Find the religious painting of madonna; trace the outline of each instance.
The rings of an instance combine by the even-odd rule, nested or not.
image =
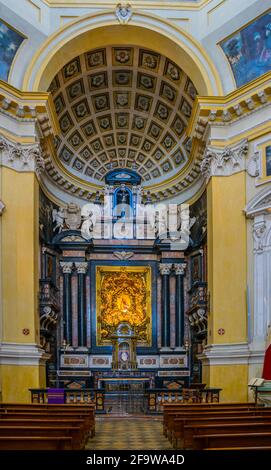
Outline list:
[[[137,344],[144,346],[151,346],[151,268],[143,266],[131,266],[127,267],[119,266],[96,266],[96,290],[97,332],[97,346],[111,344],[111,337],[115,332],[119,324],[125,322],[129,323],[134,333],[137,337]]]
[[[268,13],[263,15],[247,26],[226,40],[220,43],[223,50],[226,55],[231,67],[237,86],[239,87],[271,70],[271,12]]]

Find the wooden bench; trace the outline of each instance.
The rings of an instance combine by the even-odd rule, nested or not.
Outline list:
[[[255,409],[248,410],[244,409],[212,410],[190,411],[184,411],[181,413],[176,413],[169,415],[164,431],[165,435],[171,440],[174,431],[178,429],[178,420],[185,418],[201,418],[211,416],[216,417],[223,416],[233,417],[244,416],[257,416],[266,415],[270,414],[271,409],[263,408],[259,409],[253,408]]]
[[[72,438],[67,436],[63,437],[34,437],[26,436],[22,437],[18,436],[0,436],[0,450],[72,450]]]
[[[232,434],[228,433],[208,435],[198,435],[194,436],[194,449],[201,450],[210,448],[218,450],[219,449],[225,448],[229,449],[238,448],[238,449],[245,448],[259,447],[263,448],[270,447],[271,439],[271,432],[251,433],[240,433]]]
[[[164,406],[163,423],[164,435],[167,436],[168,422],[181,413],[185,411],[190,411],[217,410],[231,410],[242,409],[246,410],[255,409],[255,403],[251,403],[217,404],[212,403],[208,404],[168,404]]]
[[[32,426],[28,425],[26,426],[22,425],[16,426],[10,426],[0,425],[0,437],[49,437],[51,438],[68,437],[72,438],[71,445],[72,450],[80,450],[84,449],[85,442],[80,432],[80,427],[43,426]]]
[[[230,435],[240,434],[247,433],[245,434],[254,433],[264,433],[266,432],[271,433],[271,422],[257,422],[251,421],[248,423],[243,423],[239,422],[223,424],[219,423],[213,424],[186,425],[184,426],[183,449],[194,449],[194,441],[195,437],[199,435],[203,436],[207,435],[232,434]]]
[[[243,423],[249,425],[250,422],[256,422],[271,423],[271,411],[270,414],[262,416],[254,416],[248,415],[236,417],[237,416],[211,417],[192,417],[177,419],[176,421],[176,425],[172,432],[172,437],[171,441],[174,448],[185,448],[184,439],[184,426],[196,426],[218,424],[220,423],[224,425],[226,424]]]
[[[236,447],[212,448],[208,448],[202,450],[206,451],[246,451],[269,451],[271,450],[271,446],[260,446],[260,445],[256,447],[255,446],[243,447]]]
[[[38,410],[32,411],[12,408],[10,409],[0,409],[0,420],[7,417],[14,418],[25,419],[30,418],[34,418],[34,417],[39,419],[46,418],[60,419],[65,418],[73,419],[74,420],[79,419],[83,420],[84,424],[83,425],[86,433],[90,433],[91,436],[94,436],[95,432],[95,422],[91,418],[91,417],[87,412],[83,411],[74,411],[66,412],[62,411]]]

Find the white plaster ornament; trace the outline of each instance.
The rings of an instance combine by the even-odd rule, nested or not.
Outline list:
[[[126,6],[125,6],[120,3],[116,6],[115,14],[118,20],[121,24],[127,24],[131,18],[132,16],[132,10],[131,5],[127,3]]]

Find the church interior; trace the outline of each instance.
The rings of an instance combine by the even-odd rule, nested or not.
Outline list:
[[[154,449],[271,449],[271,14],[271,0],[174,0],[170,1],[142,0],[129,2],[82,0],[0,0],[0,449],[59,450]]]

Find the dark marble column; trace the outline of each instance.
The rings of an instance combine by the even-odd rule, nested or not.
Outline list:
[[[71,277],[73,262],[60,262],[61,267],[63,275],[63,321],[64,325],[63,332],[63,339],[66,341],[67,345],[72,345],[72,313],[71,290]]]
[[[174,270],[176,278],[175,306],[175,348],[182,347],[184,342],[184,284],[183,280],[185,272],[186,264],[182,263],[174,264]]]
[[[172,264],[166,263],[161,263],[159,266],[160,273],[162,277],[162,291],[161,296],[162,294],[161,310],[162,314],[161,331],[161,347],[170,347],[170,297],[169,280]]]
[[[87,327],[86,312],[86,291],[85,276],[87,272],[88,268],[88,262],[76,262],[75,265],[77,271],[78,277],[78,347],[86,347],[87,345],[86,331]]]

